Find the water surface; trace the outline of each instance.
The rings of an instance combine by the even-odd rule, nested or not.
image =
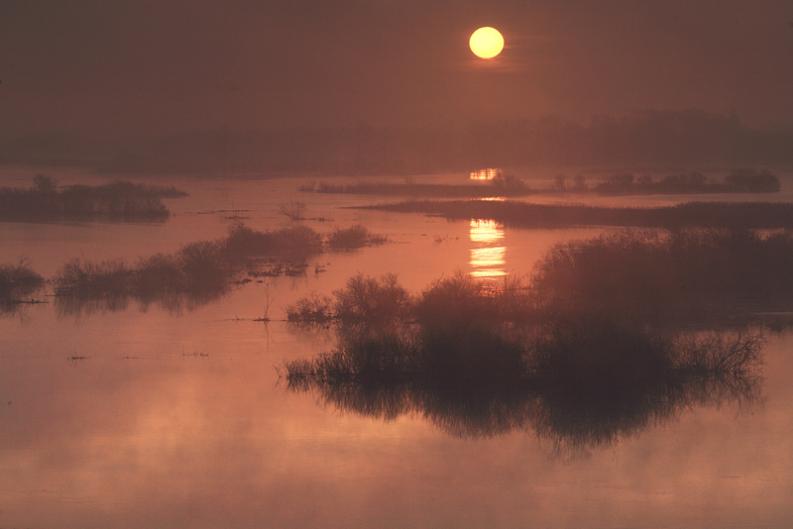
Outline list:
[[[414,527],[684,528],[786,527],[793,523],[793,365],[791,332],[769,333],[763,350],[762,399],[753,403],[694,406],[667,420],[603,446],[565,452],[529,429],[476,438],[450,435],[415,412],[388,421],[336,409],[314,394],[289,392],[278,372],[287,360],[311,357],[334,346],[332,332],[301,332],[281,321],[285,306],[310,292],[330,293],[358,271],[373,275],[396,272],[405,287],[417,292],[438,278],[460,271],[494,282],[509,274],[524,275],[556,242],[594,236],[602,230],[520,230],[485,220],[453,222],[420,216],[343,209],[339,206],[371,203],[372,197],[300,195],[308,204],[307,216],[332,218],[332,222],[306,221],[319,232],[359,222],[391,239],[391,243],[350,253],[321,255],[305,277],[269,279],[238,287],[222,299],[177,312],[154,304],[144,310],[132,303],[123,310],[74,314],[56,310],[54,304],[35,305],[0,320],[0,527],[60,528],[155,527],[405,528]],[[237,216],[253,228],[268,229],[287,223],[277,212],[278,204],[294,197],[295,180],[183,181],[172,182],[192,193],[189,199],[168,201],[175,214],[167,223],[0,224],[1,258],[4,263],[26,256],[37,271],[50,276],[68,259],[128,259],[177,249],[183,243],[221,236]],[[266,324],[250,320],[266,314],[275,321]],[[654,197],[645,202],[674,201],[675,197]]]

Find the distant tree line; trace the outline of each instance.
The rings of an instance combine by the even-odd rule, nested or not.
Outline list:
[[[96,140],[51,134],[8,139],[0,142],[0,163],[54,163],[91,165],[107,171],[159,171],[216,173],[250,171],[296,171],[332,174],[399,174],[468,169],[472,167],[538,164],[642,164],[687,165],[713,163],[740,166],[793,163],[793,129],[759,130],[745,125],[737,116],[714,114],[698,110],[650,111],[623,116],[598,116],[584,123],[552,117],[470,123],[465,125],[406,127],[381,127],[365,125],[339,128],[303,128],[243,131],[205,130],[167,136]]]

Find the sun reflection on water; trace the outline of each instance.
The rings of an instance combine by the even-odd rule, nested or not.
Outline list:
[[[501,170],[497,168],[485,168],[469,172],[469,179],[477,181],[489,181],[494,180],[497,176],[501,175]]]
[[[505,276],[506,252],[506,247],[503,243],[504,239],[504,226],[492,220],[470,220],[469,238],[475,245],[470,251],[469,263],[472,269],[471,276],[479,278],[496,278]]]

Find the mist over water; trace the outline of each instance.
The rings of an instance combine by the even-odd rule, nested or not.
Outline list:
[[[643,309],[637,281],[660,280],[667,273],[698,275],[690,266],[649,268],[621,240],[645,241],[646,230],[591,226],[529,230],[486,218],[451,220],[420,214],[346,208],[378,202],[371,196],[297,192],[309,179],[164,181],[190,193],[188,197],[164,200],[171,213],[167,222],[0,222],[4,264],[22,259],[46,281],[21,297],[44,303],[3,305],[0,386],[0,523],[38,527],[200,527],[268,525],[282,527],[414,526],[513,527],[530,519],[542,527],[666,526],[739,527],[749,525],[782,526],[791,516],[789,389],[791,336],[781,297],[757,296],[747,314],[743,292],[719,290],[723,315],[693,305],[683,318],[674,303],[685,292],[667,291],[664,317]],[[223,240],[239,222],[258,232],[311,228],[326,241],[336,229],[361,224],[387,241],[351,251],[320,251],[301,256],[305,264],[296,274],[270,273],[272,262],[245,268],[213,296],[184,300],[57,296],[54,279],[73,258],[86,262],[121,261],[132,267],[156,254],[175,256],[188,243]],[[483,289],[472,298],[427,297],[424,312],[402,314],[397,322],[344,324],[334,314],[321,326],[285,322],[288,308],[304,297],[331,298],[359,273],[373,278],[393,273],[411,301],[445,280],[460,276]],[[342,378],[289,378],[288,365],[316,361],[324,353],[340,361]],[[590,198],[608,207],[638,202],[651,206],[675,204],[686,196]],[[346,298],[345,314],[392,314],[380,303],[355,313],[356,303],[372,303],[372,290]],[[305,220],[290,220],[281,206],[303,201]],[[580,268],[565,268],[564,249],[584,252]],[[734,243],[709,242],[727,255],[739,244],[765,244],[735,239]],[[469,175],[426,177],[429,182],[467,182]],[[536,202],[565,203],[571,198],[549,194]],[[634,276],[616,265],[630,254]],[[374,376],[358,378],[364,366],[378,366]],[[708,300],[709,284],[699,284],[700,299]],[[567,311],[571,307],[588,307],[589,316]],[[653,244],[660,249],[666,235],[657,232]],[[753,195],[732,195],[732,200],[753,200]],[[604,292],[591,285],[608,280]]]
[[[793,21],[791,0],[658,1],[366,0],[100,1],[0,0],[0,529],[628,529],[782,529],[793,527]]]

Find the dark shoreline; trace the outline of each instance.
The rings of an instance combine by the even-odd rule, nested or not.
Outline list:
[[[793,228],[793,203],[753,202],[730,203],[724,202],[689,202],[673,206],[651,207],[645,208],[534,204],[513,201],[455,200],[451,201],[410,201],[362,206],[351,208],[406,213],[419,213],[451,219],[490,219],[517,227],[543,228],[589,226],[605,226],[673,229],[691,227],[746,229],[766,229]]]

